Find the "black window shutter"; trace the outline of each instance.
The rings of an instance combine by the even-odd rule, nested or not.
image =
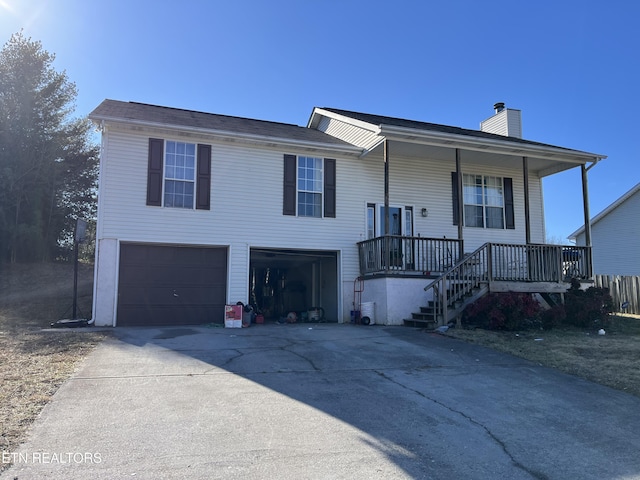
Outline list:
[[[459,210],[458,187],[458,181],[457,172],[451,172],[452,197],[453,213],[453,225],[459,225]]]
[[[146,204],[152,206],[162,206],[163,165],[163,155],[164,139],[159,139],[149,138],[148,161],[147,199]]]
[[[504,190],[505,214],[505,225],[507,229],[515,229],[515,219],[514,210],[513,191],[512,178],[503,178]]]
[[[284,154],[284,178],[283,182],[284,186],[283,191],[283,215],[296,215],[296,155],[290,155]]]
[[[336,217],[336,159],[324,159],[324,216],[334,218]]]
[[[210,196],[211,174],[211,145],[201,144],[197,144],[197,172],[196,195],[196,209],[210,210]]]

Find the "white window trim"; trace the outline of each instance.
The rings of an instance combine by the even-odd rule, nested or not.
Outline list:
[[[309,218],[324,218],[324,202],[325,190],[324,186],[325,164],[323,157],[317,157],[306,155],[296,155],[296,197],[295,201],[296,207],[296,214],[298,217]],[[300,179],[299,174],[300,162],[300,158],[311,158],[315,160],[320,160],[321,169],[320,170],[321,175],[320,184],[320,192],[308,190],[300,189],[299,184]],[[300,205],[299,194],[301,193],[320,194],[320,216],[312,215],[304,215],[300,213]]]
[[[503,176],[468,173],[463,173],[462,186],[463,191],[462,195],[463,209],[463,226],[466,228],[478,228],[494,230],[506,230],[506,208],[505,195],[504,178]],[[474,203],[466,203],[464,193],[465,183],[463,178],[467,175],[475,177],[480,176],[482,179],[482,205]],[[499,179],[501,183],[502,197],[502,206],[498,207],[498,206],[487,205],[485,202],[485,178],[490,177]],[[501,208],[502,212],[502,228],[487,227],[486,212],[487,207],[496,208]],[[467,225],[467,221],[466,206],[482,207],[482,226],[473,226]]]
[[[195,210],[197,194],[196,190],[197,184],[196,180],[198,164],[198,143],[186,142],[182,140],[164,139],[163,154],[163,168],[162,191],[162,207],[183,210]],[[180,143],[185,145],[189,144],[194,146],[194,179],[191,180],[172,178],[167,177],[167,146],[168,142]],[[166,184],[167,180],[171,181],[189,183],[193,183],[193,195],[191,207],[185,207],[167,206],[165,203],[165,198]]]

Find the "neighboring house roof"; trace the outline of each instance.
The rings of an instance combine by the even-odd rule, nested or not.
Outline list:
[[[592,226],[601,220],[635,194],[640,191],[640,183],[636,185],[623,195],[599,213],[594,217],[592,218],[590,222]],[[585,232],[585,226],[583,225],[577,230],[568,236],[567,238],[571,240],[576,240],[577,237]]]
[[[523,139],[517,137],[495,134],[482,131],[425,122],[344,110],[328,107],[317,107],[312,114],[308,124],[309,128],[316,126],[319,120],[319,116],[329,112],[377,127],[378,133],[383,134],[387,131],[395,133],[394,129],[404,129],[418,131],[428,134],[444,134],[448,136],[457,136],[461,138],[475,139],[477,141],[487,141],[494,144],[511,145],[514,150],[527,148],[555,152],[561,155],[581,157],[588,161],[598,161],[607,157],[604,155],[586,152]]]
[[[126,102],[107,99],[102,102],[88,117],[95,121],[112,121],[161,127],[172,126],[232,137],[242,136],[256,138],[282,140],[286,143],[298,142],[355,151],[360,151],[356,147],[344,141],[320,131],[291,124],[222,115],[147,104],[134,102]]]

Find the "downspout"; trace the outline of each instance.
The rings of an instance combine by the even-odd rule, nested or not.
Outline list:
[[[525,239],[527,245],[531,243],[531,236],[530,213],[529,184],[528,165],[528,157],[524,156],[523,159],[523,170],[524,192],[525,223],[526,232],[525,233]]]

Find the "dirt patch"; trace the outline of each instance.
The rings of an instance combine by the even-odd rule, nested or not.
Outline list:
[[[73,265],[64,263],[42,263],[40,264],[26,264],[4,265],[0,267],[0,314],[3,318],[1,328],[41,328],[48,327],[50,323],[63,318],[70,318],[72,313],[73,299],[74,271]],[[88,264],[78,264],[78,292],[77,317],[91,318],[91,306],[93,282],[93,266]]]
[[[0,278],[0,388],[0,450],[13,453],[23,440],[30,425],[63,382],[74,372],[85,357],[108,333],[70,329],[42,331],[52,323],[63,318],[71,318],[73,302],[73,265],[55,264],[42,264],[2,266]],[[80,265],[78,272],[78,291],[77,316],[81,318],[91,318],[91,305],[93,270],[92,265]],[[0,471],[10,466],[0,463]]]

